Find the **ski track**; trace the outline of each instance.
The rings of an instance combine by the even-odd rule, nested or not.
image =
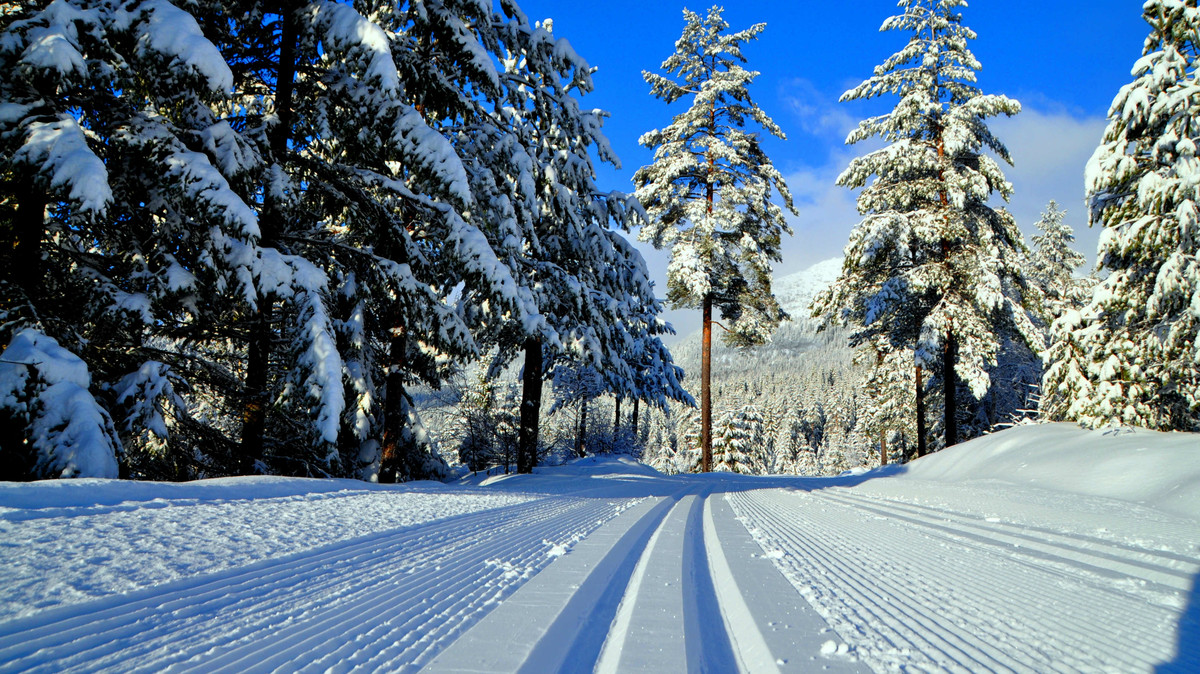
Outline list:
[[[719,475],[700,478],[577,482],[569,492],[537,493],[538,482],[504,484],[512,499],[486,509],[354,537],[290,554],[54,608],[0,623],[0,672],[413,672],[626,672],[983,671],[1145,671],[1173,657],[1179,619],[1200,568],[1200,525],[1159,513],[1113,530],[1090,528],[1093,514],[1116,506],[1104,500],[1084,500],[1077,511],[1057,513],[1053,496],[1025,501],[1005,488],[922,487],[905,495],[894,485],[833,486],[815,481],[771,481]],[[63,510],[62,517],[137,511],[132,505]],[[53,511],[14,513],[12,520],[56,519]]]
[[[730,494],[729,500],[766,550],[772,551],[780,568],[843,636],[858,643],[861,656],[879,669],[909,666],[946,671],[1146,671],[1173,655],[1176,625],[1200,558],[1083,536],[1058,533],[1044,527],[1015,526],[953,511],[865,496],[848,489],[837,488],[811,492],[764,490]]]
[[[377,670],[408,671],[416,668],[426,654],[505,597],[515,587],[554,559],[550,551],[579,539],[632,503],[600,499],[547,498],[536,502],[452,518],[434,525],[377,535],[243,569],[60,609],[0,625],[0,671],[92,671],[110,669],[142,671],[326,671]]]

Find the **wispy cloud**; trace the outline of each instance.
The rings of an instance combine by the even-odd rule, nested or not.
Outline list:
[[[1049,110],[1028,106],[1016,117],[994,121],[991,126],[994,134],[1006,144],[1014,161],[1014,166],[1006,170],[1006,175],[1014,187],[1014,195],[1008,207],[1028,237],[1035,233],[1034,225],[1050,200],[1056,200],[1067,213],[1066,222],[1074,228],[1077,239],[1077,249],[1087,256],[1090,264],[1095,262],[1099,231],[1088,228],[1085,202],[1084,173],[1086,164],[1100,142],[1106,123],[1101,117],[1079,117],[1050,105]]]
[[[780,87],[779,97],[786,105],[793,118],[804,132],[813,136],[824,137],[835,136],[839,144],[858,123],[838,101],[841,92],[830,92],[821,90],[809,80],[797,77],[785,80]]]

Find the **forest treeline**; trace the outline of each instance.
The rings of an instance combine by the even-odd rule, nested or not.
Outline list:
[[[400,481],[446,475],[449,463],[529,471],[547,452],[634,451],[667,471],[835,472],[851,465],[919,456],[1023,418],[1200,431],[1200,218],[1196,154],[1200,10],[1192,0],[1148,0],[1141,10],[1150,30],[1132,79],[1115,97],[1104,138],[1085,171],[1089,223],[1103,228],[1096,275],[1076,278],[1081,259],[1058,205],[1050,203],[1031,242],[994,198],[1012,195],[1001,166],[1013,160],[987,120],[1020,113],[1019,102],[981,89],[962,0],[908,0],[881,27],[907,41],[842,100],[893,98],[892,111],[862,121],[846,142],[883,141],[852,162],[837,182],[857,192],[861,221],[851,232],[840,275],[787,325],[771,281],[792,197],[758,142],[784,132],[751,99],[745,47],[766,25],[729,33],[720,8],[684,15],[684,31],[658,73],[645,72],[650,95],[687,109],[640,139],[656,159],[636,172],[634,194],[597,186],[596,163],[618,161],[602,130],[605,113],[580,106],[593,70],[547,22],[531,22],[513,0],[330,0],[245,3],[232,0],[34,0],[0,6],[0,480],[94,475],[176,480],[258,473]],[[703,314],[698,378],[687,381],[661,339],[671,331],[643,259],[627,238],[632,233],[672,253],[665,301]],[[795,355],[768,376],[722,376],[710,343],[714,324],[734,348],[797,341],[751,359]],[[422,412],[439,416],[435,434],[422,421]]]

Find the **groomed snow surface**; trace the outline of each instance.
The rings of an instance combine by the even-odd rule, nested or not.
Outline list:
[[[1066,425],[1025,426],[973,441],[903,467],[826,479],[724,475],[665,477],[626,459],[589,459],[523,476],[467,478],[459,484],[421,483],[390,487],[343,481],[243,478],[168,485],[91,479],[0,486],[0,671],[454,672],[895,671],[1200,671],[1200,441],[1196,435],[1082,431]]]

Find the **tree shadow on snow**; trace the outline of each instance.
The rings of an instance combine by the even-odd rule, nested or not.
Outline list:
[[[1172,660],[1159,665],[1155,671],[1161,674],[1191,674],[1200,671],[1200,574],[1193,577],[1192,588],[1178,628],[1175,656]]]
[[[809,492],[838,487],[853,487],[874,479],[899,475],[905,472],[906,468],[900,464],[858,473],[848,473],[835,477],[808,477],[773,475],[759,476],[719,472],[675,477],[682,479],[688,479],[711,486],[713,493],[738,492],[775,488]]]
[[[463,487],[530,494],[610,497],[663,497],[685,493],[718,493],[741,492],[762,489],[788,489],[807,492],[836,487],[852,487],[873,479],[901,474],[907,469],[902,465],[893,465],[859,473],[847,473],[837,477],[761,476],[722,472],[700,474],[664,475],[646,466],[630,460],[617,460],[612,457],[587,457],[563,466],[535,468],[534,474],[468,478],[458,482]]]

